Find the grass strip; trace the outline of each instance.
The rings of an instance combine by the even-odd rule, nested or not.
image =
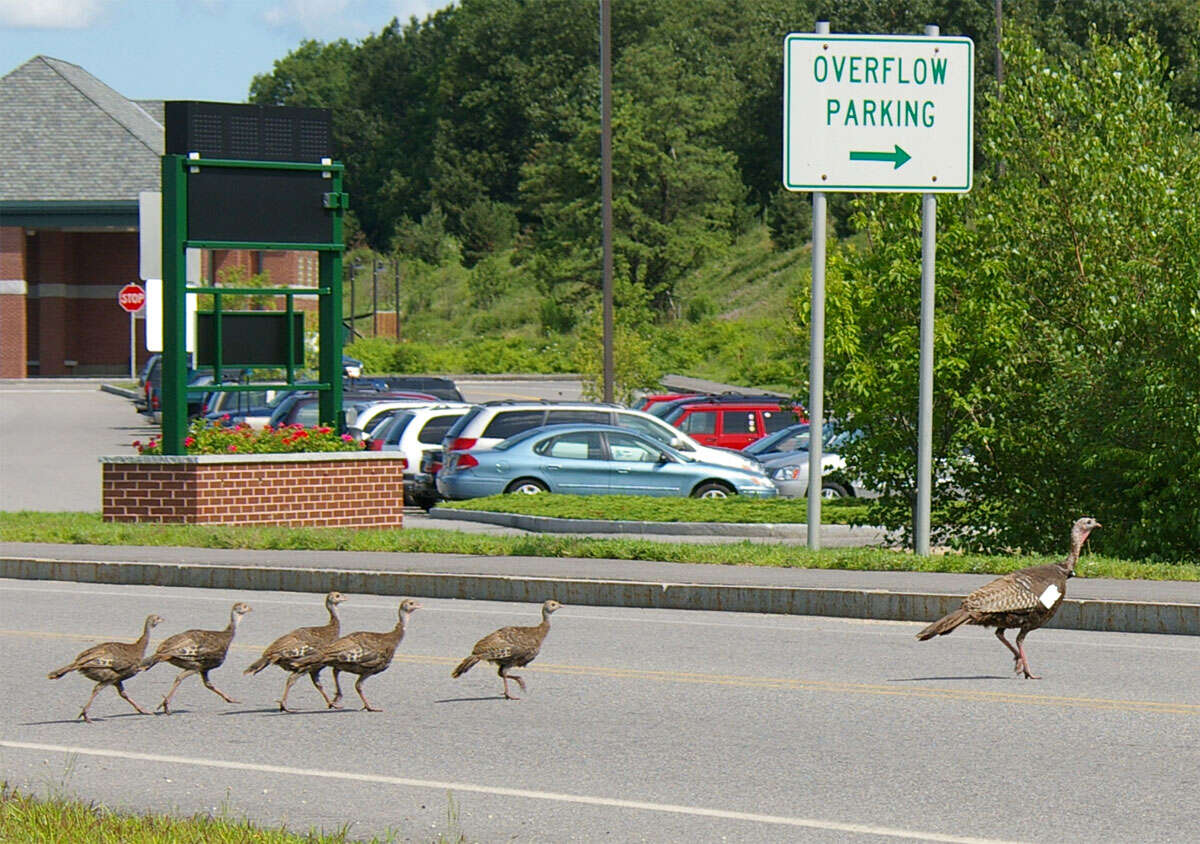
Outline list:
[[[552,494],[548,495],[498,495],[464,501],[439,503],[440,507],[547,517],[676,523],[689,522],[723,522],[745,524],[807,524],[807,500],[778,498],[762,500],[738,496],[721,499],[668,498],[648,496],[591,496]],[[821,503],[821,524],[866,524],[867,501],[853,499],[830,499]]]
[[[815,551],[793,544],[746,541],[716,544],[677,543],[625,537],[608,539],[566,535],[498,536],[446,530],[311,528],[105,523],[98,513],[48,513],[24,511],[0,513],[0,541],[71,544],[204,547],[229,549],[371,551],[498,556],[529,556],[658,561],[707,564],[744,565],[853,570],[948,572],[1000,574],[1030,565],[1056,561],[1062,556],[995,556],[952,554],[919,557],[908,552],[881,548],[831,548]],[[1087,554],[1077,568],[1080,576],[1128,579],[1200,581],[1200,564],[1138,562]]]
[[[363,841],[374,844],[410,839],[396,835],[366,839],[349,837],[350,824],[331,834],[313,831],[301,834],[284,829],[263,829],[244,819],[239,820],[224,816],[194,815],[185,819],[161,814],[117,812],[98,804],[63,798],[40,799],[0,784],[0,842],[36,842],[40,844],[76,844],[80,842],[108,842],[124,844],[346,844],[351,841]],[[467,841],[463,836],[452,833],[432,840],[438,844],[456,844]]]

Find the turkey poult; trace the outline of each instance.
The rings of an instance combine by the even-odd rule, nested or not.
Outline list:
[[[515,680],[524,693],[526,687],[522,677],[509,673],[511,668],[527,666],[537,656],[548,632],[550,624],[550,615],[561,608],[562,604],[554,600],[547,600],[542,607],[542,622],[535,626],[511,626],[502,628],[479,640],[475,645],[471,654],[452,671],[452,678],[459,677],[480,661],[488,661],[498,666],[498,674],[503,680],[503,695],[505,699],[518,700],[508,692],[508,679]]]
[[[123,682],[142,670],[142,662],[152,628],[163,622],[163,618],[155,613],[146,617],[141,637],[132,643],[106,642],[89,648],[81,652],[71,663],[48,674],[48,679],[56,680],[73,671],[77,671],[96,683],[91,695],[78,717],[89,723],[88,711],[95,697],[104,686],[113,686],[119,695],[142,714],[150,714],[128,696],[123,687]]]
[[[168,693],[159,706],[166,714],[170,714],[169,703],[182,680],[193,674],[199,673],[204,686],[229,703],[238,702],[217,689],[209,680],[208,673],[223,664],[241,617],[252,610],[247,603],[238,602],[233,605],[228,626],[222,630],[189,630],[173,635],[160,643],[154,654],[142,661],[142,667],[148,669],[161,662],[167,662],[184,670],[175,679]]]
[[[1071,534],[1071,550],[1063,562],[1027,568],[1007,574],[975,590],[963,600],[961,608],[934,622],[917,634],[918,640],[925,641],[935,636],[948,634],[964,623],[997,628],[995,634],[1014,656],[1015,671],[1030,679],[1041,679],[1031,673],[1023,647],[1023,640],[1029,632],[1042,626],[1055,615],[1065,595],[1067,580],[1072,577],[1082,547],[1091,532],[1101,526],[1094,518],[1084,517],[1074,523]],[[1013,646],[1004,635],[1008,628],[1020,629]]]
[[[296,660],[295,665],[301,671],[324,667],[332,667],[337,691],[329,707],[334,709],[340,705],[341,697],[339,673],[344,671],[358,675],[355,689],[363,703],[363,710],[377,712],[382,710],[371,706],[363,694],[362,685],[367,678],[384,671],[391,665],[396,649],[403,638],[409,615],[422,606],[414,600],[405,598],[400,604],[397,625],[389,632],[354,632],[320,648],[314,653]]]
[[[326,595],[325,604],[330,618],[325,625],[298,628],[278,638],[265,649],[261,657],[244,670],[244,674],[257,674],[269,665],[276,665],[289,673],[279,702],[280,711],[290,711],[286,704],[289,691],[298,678],[307,674],[327,705],[332,705],[318,677],[324,666],[320,665],[301,670],[295,665],[298,659],[315,653],[317,649],[336,640],[340,632],[340,623],[336,607],[346,599],[339,591],[331,591]],[[337,692],[340,698],[340,687]]]

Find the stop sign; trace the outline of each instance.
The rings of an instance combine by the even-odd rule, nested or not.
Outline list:
[[[146,296],[143,288],[137,284],[131,283],[123,287],[118,294],[118,301],[121,308],[128,312],[133,313],[142,309],[145,303]]]

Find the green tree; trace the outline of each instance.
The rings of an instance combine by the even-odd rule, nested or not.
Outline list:
[[[988,97],[979,125],[985,156],[1008,163],[1003,176],[983,175],[969,197],[939,201],[935,346],[935,506],[950,540],[976,546],[1050,550],[1059,547],[1069,520],[1087,512],[1106,525],[1096,544],[1121,554],[1179,559],[1200,549],[1200,262],[1195,245],[1200,226],[1200,144],[1168,98],[1163,54],[1144,37],[1119,45],[1094,38],[1085,56],[1072,62],[1050,57],[1020,33],[1004,45],[1009,65],[1001,102]],[[886,491],[876,511],[893,528],[907,527],[914,490],[919,262],[917,197],[874,196],[863,202],[860,224],[869,237],[866,249],[841,249],[831,264],[828,334],[830,405],[867,433],[850,455],[868,479]]]

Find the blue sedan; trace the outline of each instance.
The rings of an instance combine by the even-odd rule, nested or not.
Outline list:
[[[450,451],[436,481],[438,492],[447,499],[467,499],[505,493],[621,494],[721,498],[736,494],[773,498],[778,492],[773,482],[762,472],[697,461],[657,441],[623,427],[589,424],[561,424],[528,430],[486,449]]]

